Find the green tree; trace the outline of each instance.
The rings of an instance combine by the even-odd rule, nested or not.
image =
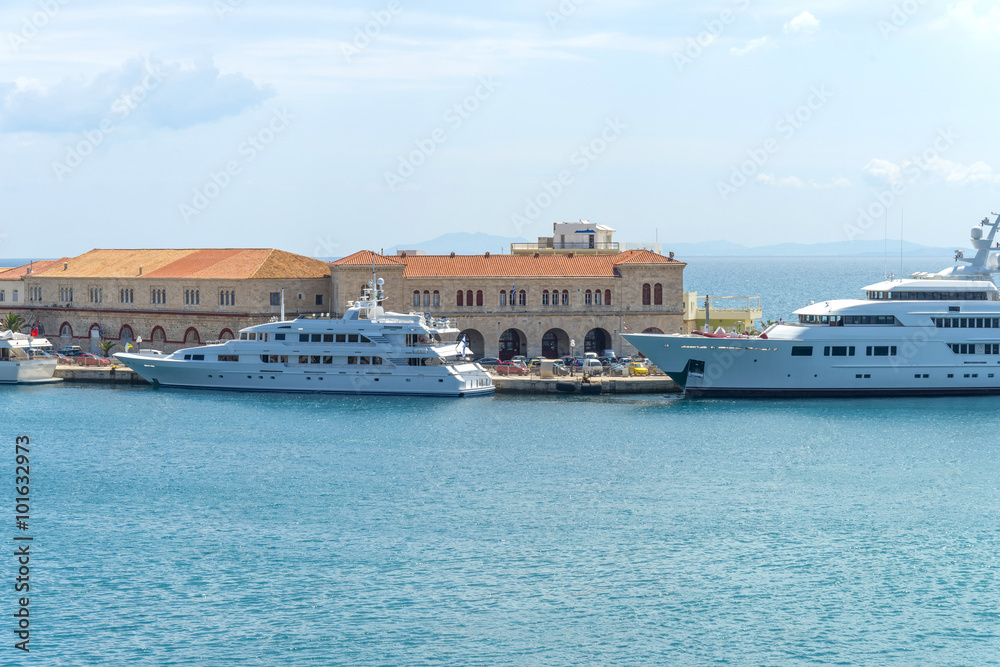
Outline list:
[[[118,345],[118,343],[113,341],[100,341],[98,344],[105,358],[108,358],[112,349]]]
[[[8,313],[4,318],[0,319],[0,331],[10,330],[19,334],[26,324],[25,320],[20,314],[14,313]]]

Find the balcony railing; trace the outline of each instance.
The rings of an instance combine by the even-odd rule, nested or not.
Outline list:
[[[531,243],[515,243],[511,244],[512,252],[523,251],[564,250],[608,250],[619,251],[619,242],[599,242],[591,243],[587,242],[571,243],[568,242],[564,243],[555,242],[551,244]]]

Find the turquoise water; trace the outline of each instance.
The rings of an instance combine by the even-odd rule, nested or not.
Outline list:
[[[997,399],[688,401],[656,396],[605,399],[509,398],[454,400],[263,395],[65,386],[0,388],[0,423],[11,454],[15,433],[32,437],[32,654],[26,660],[11,648],[13,594],[7,581],[0,584],[4,619],[0,663],[50,665],[382,665],[386,664],[927,665],[1000,665],[998,582],[1000,509]],[[13,456],[8,455],[2,484],[13,483]],[[2,536],[9,546],[14,529],[9,515]],[[12,558],[7,557],[1,575],[13,580]]]

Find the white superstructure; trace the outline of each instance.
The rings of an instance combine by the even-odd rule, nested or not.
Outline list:
[[[371,394],[407,394],[449,396],[489,395],[495,391],[491,378],[480,365],[467,361],[464,341],[453,342],[459,331],[447,321],[421,313],[401,314],[382,310],[382,280],[374,278],[359,301],[349,302],[342,318],[305,317],[289,321],[279,321],[241,329],[238,338],[224,343],[183,349],[166,356],[118,353],[114,356],[148,381],[158,386],[259,391]]]
[[[61,381],[54,377],[57,363],[56,357],[48,355],[45,351],[53,347],[47,339],[10,331],[0,331],[0,384],[28,384]]]
[[[970,260],[957,250],[956,265],[938,273],[916,273],[906,279],[889,280],[864,287],[866,298],[823,301],[795,311],[798,322],[773,325],[758,337],[705,333],[689,335],[627,334],[623,337],[683,387],[689,396],[858,395],[951,394],[1000,393],[1000,296],[990,275],[998,270],[997,255],[992,252],[1000,216],[991,223],[987,218],[972,230],[971,239],[976,255]]]

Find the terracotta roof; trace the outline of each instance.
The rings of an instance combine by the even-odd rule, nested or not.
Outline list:
[[[364,265],[371,266],[374,257],[376,267],[389,265],[402,266],[406,264],[404,258],[397,258],[386,256],[367,250],[363,250],[343,258],[332,263],[331,266],[360,266]],[[406,260],[411,259],[407,256]]]
[[[376,265],[405,265],[404,277],[526,277],[610,277],[616,275],[616,267],[621,264],[670,264],[682,267],[684,263],[647,251],[641,250],[609,255],[541,255],[537,257],[530,255],[457,255],[453,257],[441,255],[421,255],[389,258],[366,250],[340,260],[332,265],[371,265],[373,255]]]
[[[33,275],[40,273],[55,265],[66,261],[67,257],[59,260],[42,260],[33,262],[22,266],[0,271],[0,280],[20,280],[23,276],[27,275],[30,266]]]
[[[40,277],[81,278],[138,278],[141,266],[143,279],[193,278],[208,279],[267,279],[290,278],[321,278],[329,276],[329,267],[325,262],[307,257],[273,249],[95,249],[77,257],[67,258],[50,263],[44,270],[35,269],[32,274]],[[65,261],[67,269],[62,269]]]

